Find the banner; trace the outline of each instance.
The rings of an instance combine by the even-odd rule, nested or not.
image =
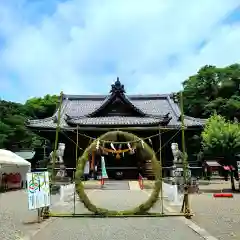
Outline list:
[[[29,210],[32,210],[40,208],[47,206],[50,206],[50,191],[49,180],[49,176],[48,172],[30,172],[32,173],[27,173],[27,180],[28,198],[28,202]]]
[[[107,171],[106,173],[105,161],[104,156],[101,156],[101,162],[102,176],[103,180],[104,178],[108,178]]]

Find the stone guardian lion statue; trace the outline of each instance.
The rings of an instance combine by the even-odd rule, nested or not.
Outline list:
[[[63,158],[65,149],[65,144],[63,143],[59,143],[58,145],[58,149],[56,151],[56,159],[55,163],[58,163],[63,164],[64,162]],[[53,163],[54,157],[54,152],[53,150],[50,154],[50,163]]]
[[[183,155],[181,151],[180,151],[178,147],[178,143],[172,143],[171,146],[172,151],[174,159],[173,158],[173,163],[176,164],[178,164],[183,163],[182,159]]]
[[[57,173],[56,176],[61,178],[62,179],[67,176],[65,164],[64,166],[64,159],[63,159],[65,148],[65,144],[63,143],[59,143],[58,145],[58,149],[56,151],[56,159],[55,163],[58,164],[59,164],[59,168],[60,168]],[[50,163],[53,163],[54,157],[54,152],[53,150],[50,154]]]

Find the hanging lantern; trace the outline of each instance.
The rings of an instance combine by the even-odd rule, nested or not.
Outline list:
[[[151,146],[152,144],[152,142],[150,138],[148,140],[150,144]]]
[[[142,147],[144,150],[144,142],[145,141],[141,140]]]

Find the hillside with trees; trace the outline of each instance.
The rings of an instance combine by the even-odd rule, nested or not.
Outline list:
[[[30,131],[25,125],[27,119],[31,119],[42,118],[48,117],[52,115],[56,109],[56,105],[59,98],[55,95],[51,96],[47,95],[42,98],[32,98],[26,101],[26,103],[24,104],[17,103],[0,100],[0,148],[4,148],[12,150],[14,149],[29,148],[33,148],[38,147],[42,145],[43,141],[40,137]]]

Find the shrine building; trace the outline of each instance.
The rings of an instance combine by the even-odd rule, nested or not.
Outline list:
[[[64,161],[67,168],[74,168],[76,165],[76,151],[77,131],[79,147],[77,153],[79,157],[90,143],[94,139],[111,130],[119,130],[133,133],[142,139],[153,148],[159,160],[161,151],[162,162],[164,167],[172,166],[173,162],[173,157],[171,149],[171,143],[178,143],[181,150],[181,114],[179,105],[174,94],[161,94],[131,95],[127,94],[124,87],[117,78],[116,82],[112,84],[108,95],[71,95],[63,94],[60,106],[60,123],[59,142],[65,143]],[[106,169],[110,178],[114,179],[120,171],[125,179],[137,178],[140,165],[142,170],[145,177],[152,175],[148,159],[142,159],[136,154],[127,153],[119,159],[113,154],[105,154],[105,159]],[[58,119],[58,108],[53,115],[45,119],[29,120],[26,126],[37,134],[49,140],[54,147],[54,144]],[[184,116],[184,120],[186,143],[186,147],[189,158],[189,162],[192,166],[196,165],[196,159],[191,156],[191,146],[192,138],[196,133],[201,131],[205,121],[202,119],[195,118],[188,116]],[[99,163],[101,158],[100,154],[91,153],[89,157],[93,171],[95,171],[95,165],[99,167]],[[124,142],[124,139],[118,139],[118,142]],[[167,175],[169,171],[165,170],[163,174]],[[161,144],[162,150],[159,150]],[[119,148],[119,146],[114,147]]]

